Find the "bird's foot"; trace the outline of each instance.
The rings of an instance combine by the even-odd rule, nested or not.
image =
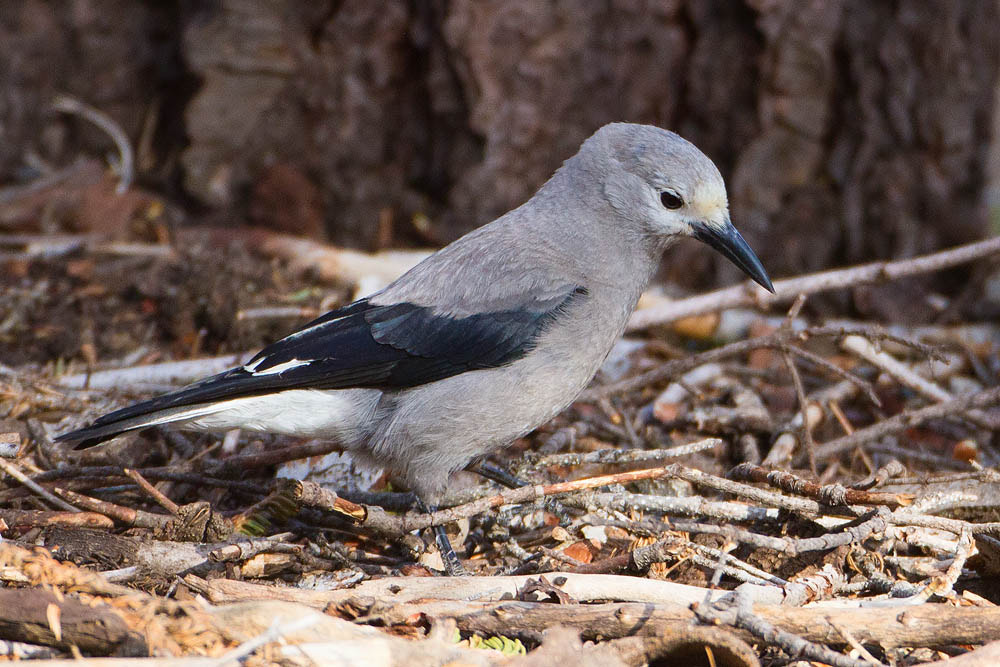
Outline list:
[[[509,488],[521,488],[529,485],[529,483],[519,478],[502,468],[486,462],[481,462],[468,469],[483,477]]]
[[[462,576],[466,576],[468,573],[462,564],[451,544],[444,526],[434,526],[433,528],[436,540],[445,569],[446,574],[451,577]]]
[[[445,569],[446,574],[453,577],[458,576],[465,576],[468,574],[452,546],[444,526],[436,525],[432,527],[435,538]],[[418,497],[417,503],[421,510],[431,515],[438,507],[426,503]]]

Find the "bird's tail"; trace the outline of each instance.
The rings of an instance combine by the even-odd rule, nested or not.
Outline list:
[[[72,443],[77,450],[91,447],[122,434],[154,426],[187,421],[218,412],[223,407],[216,403],[206,403],[166,408],[162,408],[157,405],[161,401],[153,399],[105,415],[99,418],[90,426],[59,435],[54,439],[59,442]]]

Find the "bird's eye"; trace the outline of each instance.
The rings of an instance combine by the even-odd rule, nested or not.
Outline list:
[[[661,202],[664,207],[671,210],[675,210],[681,208],[683,205],[683,200],[676,194],[670,191],[663,191],[661,194]]]

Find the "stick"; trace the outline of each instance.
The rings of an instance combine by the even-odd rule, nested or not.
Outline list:
[[[125,389],[138,385],[161,384],[181,384],[234,367],[251,357],[252,353],[239,353],[207,358],[178,361],[85,373],[55,378],[56,383],[65,387],[79,389]]]
[[[928,356],[940,356],[935,348],[889,334],[877,327],[863,326],[842,327],[838,326],[819,326],[797,331],[783,328],[771,334],[738,341],[691,356],[669,361],[649,371],[608,385],[592,387],[583,392],[576,400],[586,402],[593,402],[611,395],[631,392],[676,376],[689,370],[708,363],[766,348],[780,349],[817,337],[841,337],[854,334],[877,340],[888,340],[914,349]]]
[[[651,450],[622,450],[614,448],[606,448],[584,453],[575,452],[564,454],[546,455],[530,463],[530,467],[535,468],[590,464],[605,464],[609,463],[622,464],[651,461],[655,461],[686,456],[722,445],[724,441],[718,438],[706,438],[690,443],[670,448]]]
[[[85,118],[106,132],[114,142],[119,152],[119,161],[116,167],[120,180],[116,192],[120,195],[127,191],[134,179],[134,160],[133,151],[128,136],[120,126],[106,114],[68,95],[59,95],[51,102],[51,107],[55,110]]]
[[[150,496],[159,504],[172,514],[177,515],[179,510],[179,506],[166,496],[142,476],[138,471],[127,468],[123,468],[124,474],[134,481],[144,491]]]
[[[300,589],[289,587],[278,587],[225,579],[202,580],[197,577],[185,577],[185,583],[217,605],[255,599],[285,600],[323,609],[328,605],[347,601],[353,598],[372,598],[401,603],[427,599],[483,602],[497,601],[517,595],[518,591],[536,577],[528,575],[511,576],[413,577],[389,577],[364,581],[351,588],[339,588],[331,590]],[[685,584],[620,575],[578,574],[567,572],[551,572],[545,574],[546,579],[576,602],[614,600],[667,605],[680,608],[705,599],[707,589]],[[711,599],[715,601],[727,595],[728,591],[711,591]]]
[[[479,514],[504,505],[527,503],[540,498],[616,484],[624,484],[639,480],[654,479],[675,474],[673,466],[668,466],[593,477],[545,485],[533,485],[511,489],[461,505],[427,514],[401,516],[393,516],[376,507],[366,507],[366,515],[362,525],[386,535],[397,535],[423,528],[450,523]]]
[[[953,396],[937,384],[918,375],[903,363],[885,352],[877,350],[869,340],[861,336],[851,335],[844,338],[841,344],[842,348],[859,356],[889,374],[902,384],[916,391],[932,401],[938,402],[952,400]]]
[[[69,512],[76,513],[81,512],[80,509],[54,495],[46,489],[29,478],[14,465],[0,457],[0,469],[15,479],[48,502],[58,508]]]
[[[629,320],[627,331],[637,331],[683,318],[730,308],[754,306],[765,308],[775,303],[795,298],[800,294],[809,294],[863,284],[896,280],[903,277],[936,271],[976,260],[1000,252],[1000,236],[918,257],[886,262],[878,262],[774,281],[775,294],[771,294],[749,282],[637,311]]]
[[[34,510],[0,509],[0,519],[11,527],[61,526],[70,527],[80,527],[96,529],[110,529],[114,527],[113,521],[104,515],[93,512],[71,512]]]
[[[265,230],[253,230],[252,234],[260,252],[266,255],[287,260],[293,269],[300,270],[313,269],[322,281],[356,283],[365,278],[373,278],[386,285],[431,254],[430,250],[388,251],[371,254],[319,243],[311,240],[284,234],[278,234]]]
[[[128,526],[161,529],[169,522],[170,517],[156,514],[142,510],[138,510],[118,505],[109,501],[100,500],[66,489],[55,487],[54,492],[65,497],[90,511],[105,515]]]
[[[645,603],[618,603],[562,605],[542,602],[430,600],[383,605],[372,617],[386,625],[400,625],[421,614],[433,619],[453,618],[464,633],[520,635],[527,630],[540,630],[560,623],[579,630],[586,641],[631,636],[640,629],[643,634],[656,634],[661,624],[691,622],[695,617],[680,598],[675,604]],[[925,604],[917,607],[845,608],[835,601],[829,605],[819,604],[808,607],[753,605],[753,613],[775,626],[814,642],[847,645],[839,632],[830,633],[829,619],[861,642],[877,644],[887,648],[973,644],[994,640],[1000,619],[1000,607],[954,607],[944,604]],[[275,588],[216,579],[212,585],[253,586],[264,594]],[[325,608],[322,594],[311,591],[296,591],[316,596],[310,606]],[[546,574],[550,582],[559,575]],[[645,584],[661,583],[646,579]],[[428,582],[443,582],[439,577]]]
[[[843,437],[818,446],[816,452],[817,459],[823,459],[871,442],[885,436],[900,432],[912,426],[934,419],[958,415],[970,409],[986,407],[1000,402],[1000,388],[991,388],[973,395],[935,404],[919,409],[904,412]]]

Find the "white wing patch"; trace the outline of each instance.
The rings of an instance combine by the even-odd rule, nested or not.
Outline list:
[[[247,372],[253,373],[258,366],[266,360],[263,356],[262,358],[258,359],[251,364],[247,364],[243,366],[243,370]]]
[[[261,363],[266,362],[266,358],[263,358],[243,367],[245,371],[253,373],[256,376],[260,376],[278,374],[288,370],[307,365],[312,362],[305,360],[293,359],[260,371],[255,370]]]

